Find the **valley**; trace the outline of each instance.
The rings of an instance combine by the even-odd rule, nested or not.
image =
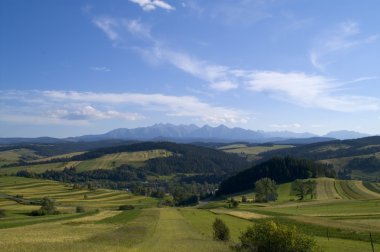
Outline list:
[[[181,251],[230,251],[230,247],[239,242],[240,234],[248,227],[271,220],[289,226],[293,226],[316,241],[317,246],[324,251],[371,251],[371,238],[375,251],[380,249],[380,184],[371,177],[376,170],[359,167],[351,171],[352,178],[347,178],[347,173],[342,173],[352,160],[378,157],[376,138],[348,142],[331,142],[301,145],[250,144],[246,143],[189,145],[164,142],[134,142],[101,147],[96,149],[64,148],[63,144],[50,144],[48,152],[46,146],[10,145],[0,152],[2,166],[0,170],[0,210],[3,215],[0,219],[0,243],[6,251],[79,251],[87,250],[102,251],[144,251],[154,246],[156,251],[167,251],[174,246]],[[264,176],[268,176],[278,180],[277,200],[273,202],[255,202],[254,181]],[[231,240],[225,244],[214,240],[212,224],[216,217],[220,219],[230,228]],[[41,200],[47,197],[53,199],[59,215],[32,216],[31,212],[39,209]],[[223,185],[233,177],[238,178],[240,173],[248,182],[246,189],[231,193],[223,193]],[[314,193],[305,196],[301,201],[295,189],[296,181],[312,181],[315,185]],[[354,177],[356,169],[372,179]],[[306,155],[310,160],[288,157],[289,151],[293,156]],[[275,167],[277,173],[284,174],[279,177],[271,171]],[[239,204],[231,208],[231,199]]]
[[[240,203],[239,208],[229,209],[225,200],[217,200],[198,207],[174,208],[169,207],[157,208],[157,200],[149,197],[133,195],[127,192],[99,189],[94,190],[74,189],[70,185],[52,181],[7,176],[0,178],[0,194],[21,195],[25,198],[36,199],[48,196],[56,199],[61,215],[34,217],[27,213],[39,206],[25,205],[0,197],[0,209],[5,209],[6,217],[0,219],[1,246],[6,251],[56,251],[81,251],[85,250],[104,251],[145,251],[153,246],[155,251],[167,251],[175,245],[177,251],[229,251],[228,244],[212,240],[212,222],[216,217],[220,218],[229,226],[231,233],[231,243],[237,242],[240,233],[253,224],[272,219],[288,225],[294,225],[305,233],[314,237],[318,245],[326,251],[358,251],[371,251],[369,236],[370,231],[377,251],[380,247],[380,194],[358,186],[356,192],[357,198],[345,199],[333,185],[337,180],[323,178],[317,179],[317,200],[296,201],[289,188],[289,184],[281,184],[279,188],[279,201],[274,203]],[[119,205],[133,205],[136,209],[123,211],[118,210]],[[74,213],[77,205],[85,207],[86,213]],[[244,194],[250,199],[252,192],[232,196],[239,200]],[[370,195],[374,196],[370,199],[363,199],[360,197]],[[348,183],[361,184],[356,181],[345,181]],[[336,199],[338,194],[343,199]]]

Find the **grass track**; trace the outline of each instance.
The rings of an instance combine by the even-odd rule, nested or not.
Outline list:
[[[159,220],[155,229],[153,236],[130,250],[131,251],[148,251],[154,248],[154,251],[172,251],[175,247],[175,251],[229,251],[228,246],[224,243],[215,241],[199,233],[194,227],[189,224],[177,209],[169,208],[165,209],[159,209],[160,213]]]

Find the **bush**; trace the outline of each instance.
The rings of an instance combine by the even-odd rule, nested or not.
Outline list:
[[[253,227],[249,227],[239,238],[241,243],[233,248],[237,251],[252,252],[299,252],[308,252],[315,251],[317,247],[313,239],[299,232],[295,227],[291,227],[284,225],[279,224],[273,221],[267,221],[259,224],[255,224]]]
[[[226,225],[221,219],[217,218],[216,218],[213,224],[213,228],[214,234],[213,236],[215,240],[226,241],[228,241],[230,238],[230,233],[229,229]]]
[[[41,207],[39,210],[35,210],[31,212],[31,215],[34,216],[53,215],[59,214],[60,213],[55,206],[55,200],[47,197],[44,197],[41,202]]]
[[[5,211],[4,209],[0,209],[0,218],[2,218],[6,216]]]
[[[231,198],[228,202],[227,200],[228,204],[228,207],[231,208],[237,208],[239,206],[239,202],[233,198]]]
[[[120,207],[119,205],[119,210],[132,210],[136,208],[132,205],[121,205]]]
[[[243,202],[241,203],[246,203],[248,201],[246,196],[243,195],[241,201]]]
[[[77,206],[76,209],[76,213],[84,213],[85,212],[85,208],[82,206]]]

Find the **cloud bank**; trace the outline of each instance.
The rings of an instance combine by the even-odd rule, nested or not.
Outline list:
[[[199,100],[198,98],[190,96],[173,96],[161,94],[127,93],[105,93],[66,91],[32,91],[0,91],[0,103],[4,102],[5,105],[0,109],[0,121],[22,121],[22,118],[46,118],[45,123],[64,122],[77,122],[80,124],[98,120],[127,120],[131,121],[148,119],[153,114],[159,113],[163,117],[185,117],[200,120],[206,123],[246,123],[249,119],[246,113],[236,110],[220,106],[215,106]]]

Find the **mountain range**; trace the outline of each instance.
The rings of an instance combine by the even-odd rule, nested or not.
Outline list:
[[[322,142],[337,139],[343,140],[348,139],[353,139],[370,136],[369,135],[353,131],[348,131],[344,130],[331,132],[325,135],[321,136],[306,132],[302,133],[298,133],[287,131],[276,131],[268,132],[260,130],[252,130],[235,127],[231,128],[224,125],[220,125],[216,127],[212,127],[208,125],[200,127],[193,124],[187,125],[162,124],[162,123],[146,127],[142,127],[130,129],[126,128],[120,128],[112,130],[104,134],[94,135],[87,135],[60,139],[47,137],[31,138],[0,138],[0,144],[25,143],[31,142],[46,143],[59,142],[94,141],[115,139],[120,140],[138,140],[142,141],[149,140],[183,142],[193,142],[197,141],[202,142],[234,142],[239,141],[259,143],[269,142],[280,143],[286,143],[305,144],[317,142]]]

